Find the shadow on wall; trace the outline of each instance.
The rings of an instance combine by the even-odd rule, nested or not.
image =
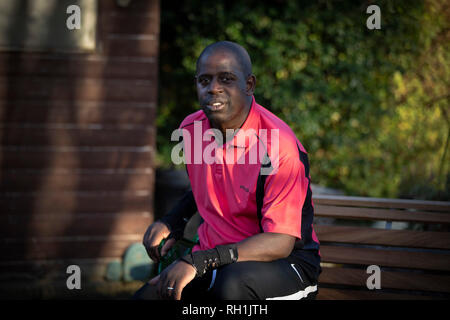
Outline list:
[[[151,220],[153,169],[154,128],[153,124],[156,95],[159,10],[157,1],[132,1],[128,8],[118,8],[114,0],[99,1],[97,28],[100,44],[95,52],[70,53],[63,50],[43,48],[39,51],[25,50],[19,47],[0,51],[0,247],[2,254],[0,261],[0,295],[8,298],[17,287],[18,296],[24,298],[28,287],[38,286],[45,280],[53,281],[53,275],[66,278],[66,267],[70,264],[86,263],[86,269],[121,255],[130,243],[141,240],[142,231]],[[9,24],[2,30],[13,44],[30,37],[31,32],[26,24],[27,14],[38,0],[7,0],[15,5],[13,15],[23,15],[24,19],[9,19]],[[49,20],[42,21],[46,26],[51,25],[53,17],[60,16],[61,2],[40,0],[41,4],[49,7]],[[54,43],[52,32],[46,32],[44,43]],[[65,293],[65,280],[57,279],[57,286]],[[142,39],[136,35],[147,34]],[[130,27],[123,31],[123,24]],[[14,273],[14,279],[7,274]]]
[[[49,110],[46,106],[52,101],[49,94],[53,91],[54,79],[46,78],[46,90],[42,92],[36,77],[44,63],[41,57],[37,56],[28,60],[29,54],[18,51],[6,52],[0,52],[2,60],[2,87],[0,91],[0,120],[1,124],[0,141],[0,159],[1,163],[0,182],[0,204],[2,237],[1,241],[2,255],[1,261],[19,260],[32,254],[30,250],[29,237],[33,235],[35,221],[32,216],[38,205],[35,201],[37,197],[34,193],[38,191],[45,182],[44,175],[40,174],[32,161],[36,156],[36,143],[46,145],[50,142],[48,136],[40,134],[36,135],[30,134],[36,129],[33,116],[38,114],[40,119],[47,119]],[[11,19],[9,25],[3,25],[4,31],[4,43],[17,43],[17,37],[24,39],[28,38],[30,31],[24,21]],[[11,15],[18,16],[29,11],[30,3],[26,0],[16,1]],[[48,168],[50,161],[47,155],[34,160],[43,168]]]
[[[155,220],[159,219],[166,214],[190,187],[190,182],[187,174],[185,170],[161,169],[156,169],[155,194]]]

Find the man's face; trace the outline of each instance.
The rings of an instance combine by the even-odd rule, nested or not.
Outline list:
[[[233,54],[223,50],[217,50],[211,54],[204,55],[198,63],[198,67],[196,80],[197,92],[200,105],[207,116],[214,124],[232,128],[236,126],[240,126],[245,119],[247,113],[245,112],[248,102],[249,93],[246,79],[248,75],[244,75],[238,62]]]

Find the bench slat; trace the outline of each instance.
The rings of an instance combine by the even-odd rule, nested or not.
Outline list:
[[[433,299],[433,297],[420,295],[412,295],[397,293],[390,293],[380,292],[375,290],[371,291],[369,290],[365,291],[336,289],[330,288],[319,288],[319,292],[317,296],[317,300],[428,300]]]
[[[315,216],[320,217],[342,218],[364,220],[377,220],[400,221],[413,222],[450,224],[450,214],[446,213],[429,212],[419,211],[412,211],[368,208],[350,207],[343,207],[328,205],[319,205],[317,204],[314,206]]]
[[[435,270],[450,271],[450,255],[430,252],[414,252],[394,250],[387,250],[371,248],[358,248],[338,246],[321,245],[320,251],[323,262],[328,262],[342,264],[357,264],[366,266],[374,264],[379,266],[408,268],[430,270]]]
[[[417,231],[405,230],[389,230],[361,227],[339,226],[315,225],[314,228],[321,242],[330,242],[353,243],[375,245],[398,246],[420,248],[450,249],[450,233],[444,232]]]
[[[450,293],[450,275],[442,275],[422,274],[411,272],[400,272],[386,271],[382,270],[381,275],[380,284],[382,289],[388,288],[393,289],[398,289],[424,291],[428,291]],[[367,278],[371,275],[366,273],[366,270],[349,268],[335,268],[323,267],[319,279],[319,284],[337,284],[357,286],[366,288],[366,284]]]
[[[314,225],[321,243],[321,253],[323,265],[323,271],[319,279],[319,292],[318,299],[376,299],[431,299],[440,298],[435,294],[450,293],[450,233],[441,231],[391,230],[380,229],[363,226]],[[376,198],[318,195],[313,197],[316,217],[327,217],[337,219],[384,221],[400,221],[417,223],[450,225],[450,202]],[[365,268],[370,265],[385,267],[401,268],[410,270],[382,270],[381,275],[381,290],[368,290],[365,285],[369,276]],[[328,267],[326,263],[359,265],[363,268],[352,268]],[[422,293],[417,295],[407,292],[396,292],[396,290],[412,290]],[[445,273],[431,274],[425,271],[446,271]],[[370,247],[366,246],[386,246],[390,247]]]
[[[410,199],[395,199],[381,198],[361,197],[339,196],[323,195],[316,195],[312,197],[315,204],[326,205],[332,205],[356,207],[367,207],[390,208],[400,208],[402,209],[407,208],[431,211],[435,211],[450,212],[450,202],[440,201],[408,200]]]

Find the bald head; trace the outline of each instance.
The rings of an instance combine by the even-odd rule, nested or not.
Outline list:
[[[241,127],[247,117],[252,103],[256,80],[255,76],[252,74],[250,57],[244,48],[236,43],[226,41],[222,41],[210,45],[204,49],[197,61],[197,68],[195,80],[199,103],[203,111],[208,118],[212,127],[220,130],[224,134],[227,129],[236,129]]]
[[[197,61],[197,73],[198,71],[199,63],[203,57],[209,56],[217,52],[226,53],[233,55],[241,70],[244,76],[247,77],[252,74],[252,65],[250,57],[246,50],[240,45],[236,43],[228,41],[220,41],[207,46],[202,52],[199,57]]]

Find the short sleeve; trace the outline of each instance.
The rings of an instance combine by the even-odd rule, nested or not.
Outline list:
[[[303,205],[306,197],[308,185],[308,181],[305,175],[305,169],[298,156],[288,155],[279,161],[277,172],[272,175],[268,175],[266,179],[263,205],[262,210],[262,220],[261,222],[264,232],[270,232],[288,234],[300,239],[301,237],[301,222]]]

